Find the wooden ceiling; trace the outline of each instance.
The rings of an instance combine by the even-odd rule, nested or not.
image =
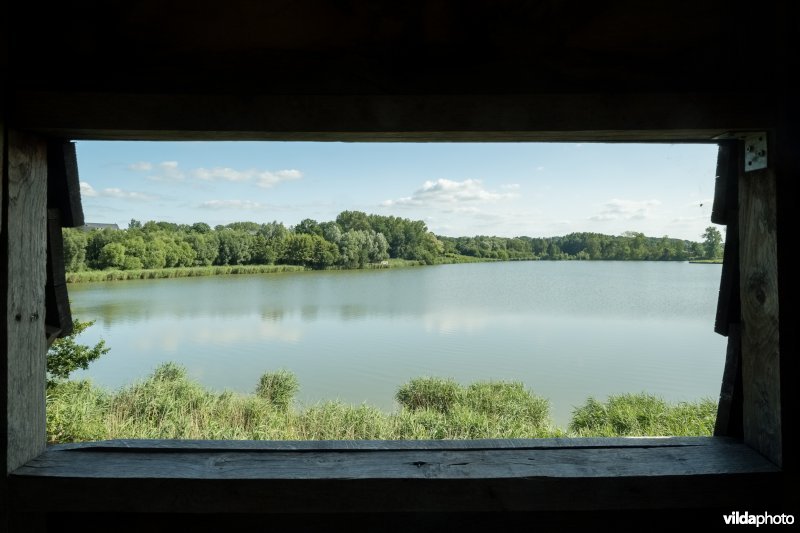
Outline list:
[[[611,2],[430,0],[422,1],[298,0],[264,1],[133,0],[122,2],[77,1],[52,4],[17,2],[10,9],[6,80],[16,123],[31,129],[68,132],[76,137],[95,135],[98,128],[107,132],[114,120],[118,137],[152,136],[154,131],[426,130],[469,131],[559,131],[619,129],[629,120],[628,129],[709,129],[708,136],[725,129],[755,127],[775,110],[750,109],[787,76],[789,52],[785,44],[793,29],[784,4],[737,7],[729,1],[616,0]],[[508,123],[493,125],[465,118],[473,107],[487,107],[477,115],[505,115]],[[743,121],[702,120],[734,105],[742,106]],[[607,119],[583,124],[566,114],[603,114],[603,107],[611,111]],[[441,104],[454,95],[480,95],[479,99]],[[520,96],[539,102],[531,108],[506,99]],[[438,95],[434,99],[403,101],[403,96]],[[298,119],[312,108],[316,121]],[[435,120],[443,112],[460,119]],[[326,103],[319,99],[330,96],[345,99]],[[646,120],[647,107],[659,120]],[[382,95],[393,95],[391,103],[379,99]],[[634,95],[629,109],[625,95]]]

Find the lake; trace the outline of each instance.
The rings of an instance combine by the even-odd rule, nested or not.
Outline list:
[[[72,284],[69,288],[73,314],[81,320],[97,320],[78,340],[89,345],[104,337],[111,352],[72,377],[86,377],[107,388],[117,388],[146,377],[160,362],[173,361],[187,367],[190,376],[213,389],[252,392],[261,373],[282,368],[292,370],[299,378],[301,405],[334,398],[353,404],[367,402],[388,411],[396,408],[393,396],[398,386],[412,378],[425,375],[451,377],[464,384],[479,380],[519,380],[536,393],[551,400],[553,419],[565,427],[573,408],[590,396],[603,400],[609,394],[646,391],[673,401],[718,398],[727,340],[713,332],[721,265],[662,262],[535,261],[528,262],[478,263],[375,270],[309,272]]]

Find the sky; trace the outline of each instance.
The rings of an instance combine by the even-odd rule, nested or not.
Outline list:
[[[714,188],[717,146],[712,144],[496,143],[421,143],[80,141],[76,143],[85,221],[117,224],[124,229],[132,219],[184,223],[205,222],[213,226],[237,221],[282,222],[289,227],[308,217],[322,222],[334,219],[343,210],[354,210],[424,221],[435,234],[449,236],[482,235],[548,237],[583,231],[619,235],[627,231],[699,241],[709,225]]]

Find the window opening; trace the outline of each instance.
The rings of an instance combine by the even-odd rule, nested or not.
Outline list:
[[[123,436],[103,434],[111,409],[136,411],[135,383],[169,360],[185,368],[190,382],[182,397],[138,407],[161,429],[133,436],[158,436],[172,424],[187,438],[394,438],[386,424],[405,425],[399,438],[476,437],[491,418],[486,404],[509,408],[504,437],[569,434],[575,408],[584,405],[586,416],[596,414],[587,399],[646,392],[673,402],[717,399],[726,341],[713,333],[720,266],[686,262],[721,258],[721,235],[710,221],[717,145],[636,145],[493,143],[139,143],[79,142],[78,147],[82,195],[88,228],[65,233],[68,270],[79,271],[73,278],[170,277],[166,279],[72,283],[69,288],[75,317],[96,322],[77,341],[93,345],[103,338],[111,351],[72,376],[116,392],[95,396],[94,427],[72,428],[68,403],[48,403],[51,434],[66,440]],[[515,423],[543,405],[504,388],[507,398],[497,400],[498,388],[468,385],[487,380],[518,381],[549,405],[541,434],[519,435]],[[254,393],[264,372],[273,373],[260,387],[277,409],[262,416],[254,406],[235,404],[235,394]],[[404,385],[407,406],[421,393],[430,410],[387,423],[386,413],[400,412],[395,396]],[[315,432],[289,414],[304,411],[311,418],[341,417],[340,432]],[[250,432],[220,427],[215,435],[209,417],[221,415],[263,428]],[[261,264],[280,273],[206,277],[215,266],[234,271],[259,270]],[[191,401],[207,403],[208,413],[187,414]],[[168,381],[180,370],[161,366],[160,377]],[[206,396],[203,389],[234,392],[226,396]],[[295,375],[300,388],[293,397],[293,381],[282,370]],[[86,391],[66,391],[86,401]],[[446,427],[453,418],[461,425],[455,431]],[[430,375],[443,380],[411,382]],[[296,425],[290,432],[273,425]]]

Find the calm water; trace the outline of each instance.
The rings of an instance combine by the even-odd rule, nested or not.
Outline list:
[[[608,394],[647,391],[675,401],[718,396],[724,361],[725,339],[712,332],[721,266],[650,262],[539,262],[483,263],[386,270],[294,273],[119,282],[69,285],[73,314],[83,320],[98,320],[79,340],[90,344],[103,337],[112,351],[75,377],[90,377],[94,382],[113,389],[145,377],[162,361],[175,361],[187,367],[191,376],[212,388],[251,392],[262,372],[286,367],[296,373],[301,385],[299,400],[305,404],[335,397],[349,403],[369,402],[386,410],[395,409],[393,395],[398,386],[413,377],[431,375],[452,377],[463,383],[484,379],[520,380],[537,393],[551,399],[553,417],[565,426],[572,408],[591,396],[604,399]]]

